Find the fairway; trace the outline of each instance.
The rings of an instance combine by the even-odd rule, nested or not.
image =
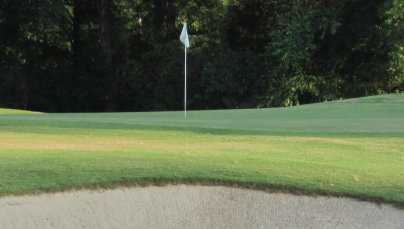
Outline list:
[[[189,111],[189,120],[185,121],[182,112],[51,114],[24,112],[0,109],[0,196],[81,188],[114,187],[121,185],[180,183],[224,184],[314,194],[326,194],[382,201],[404,206],[404,94],[393,94],[285,108],[205,111]]]

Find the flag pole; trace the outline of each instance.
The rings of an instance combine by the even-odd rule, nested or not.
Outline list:
[[[184,45],[185,56],[184,71],[184,117],[186,121],[187,119],[187,48],[189,48],[190,47],[188,34],[186,21],[185,23],[184,21],[184,25],[180,36],[180,40]]]
[[[187,119],[187,48],[185,45],[185,59],[184,70],[185,68],[184,73],[184,117],[186,121]]]

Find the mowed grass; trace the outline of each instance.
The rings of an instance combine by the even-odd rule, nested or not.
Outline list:
[[[5,115],[16,114],[14,115],[23,114],[39,114],[38,112],[34,112],[22,110],[10,109],[6,109],[0,108],[0,115]]]
[[[113,187],[117,186],[156,183],[202,183],[223,184],[317,194],[326,194],[384,201],[404,206],[404,94],[370,97],[289,108],[191,112],[188,120],[184,121],[182,112],[70,114],[27,114],[9,113],[0,115],[0,196],[62,190],[78,188]]]

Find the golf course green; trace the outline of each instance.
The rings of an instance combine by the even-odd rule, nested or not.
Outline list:
[[[191,111],[186,121],[182,112],[114,113],[66,113],[62,114],[34,113],[14,110],[0,109],[0,196],[28,194],[86,188],[111,188],[119,186],[177,183],[221,184],[298,193],[354,197],[360,199],[388,202],[404,207],[404,94],[391,94],[284,108],[204,111]]]

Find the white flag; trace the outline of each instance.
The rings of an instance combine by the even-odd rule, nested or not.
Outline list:
[[[190,47],[190,43],[187,29],[187,25],[185,22],[180,36],[181,43],[182,42],[186,48],[189,48]]]

